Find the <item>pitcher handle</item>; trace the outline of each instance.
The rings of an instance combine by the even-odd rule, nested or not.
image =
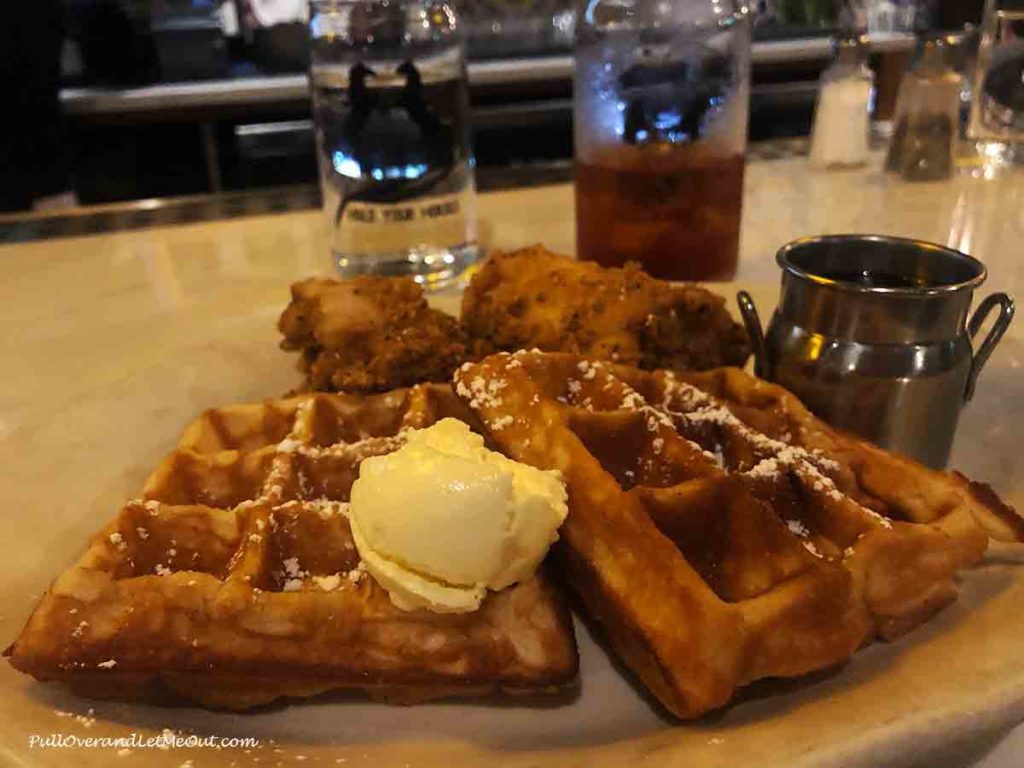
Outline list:
[[[978,378],[987,361],[1007,330],[1014,316],[1015,308],[1013,300],[1006,293],[994,293],[985,298],[971,317],[968,323],[968,332],[973,343],[982,326],[994,308],[999,307],[999,314],[978,350],[974,355],[964,397],[965,402],[972,400]]]
[[[737,296],[737,302],[744,325],[750,339],[755,360],[755,374],[762,378],[770,380],[771,376],[770,368],[762,325],[754,301],[747,291],[738,291]]]

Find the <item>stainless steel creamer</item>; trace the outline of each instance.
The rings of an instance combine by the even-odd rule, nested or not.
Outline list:
[[[980,371],[1012,320],[1015,305],[1004,292],[988,296],[968,320],[974,290],[986,280],[986,269],[979,261],[952,249],[920,241],[868,235],[838,235],[798,240],[781,248],[776,258],[783,271],[779,305],[764,335],[752,299],[742,291],[739,296],[741,312],[754,345],[758,375],[781,384],[799,397],[813,412],[835,426],[855,432],[880,445],[940,469],[947,463],[962,404],[970,400]],[[998,316],[975,353],[972,348],[987,317],[998,308]]]

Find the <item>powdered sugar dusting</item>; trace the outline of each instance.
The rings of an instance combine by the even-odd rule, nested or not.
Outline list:
[[[809,530],[803,522],[795,519],[790,519],[786,521],[787,527],[791,533],[803,538],[808,538],[810,534]]]
[[[320,518],[326,520],[336,517],[346,517],[348,513],[349,504],[346,502],[335,501],[324,498],[320,498],[307,503],[309,506],[316,511]]]
[[[308,572],[301,569],[297,556],[282,560],[283,573],[281,574],[283,578],[283,583],[282,590],[287,592],[300,590],[303,583],[303,580],[309,576]]]
[[[638,412],[644,416],[646,429],[652,433],[661,432],[665,434],[671,433],[680,439],[684,440],[691,450],[702,456],[710,463],[715,461],[715,456],[704,450],[701,446],[679,434],[671,417],[666,413],[666,409],[654,407],[638,392],[624,383],[620,383],[623,390],[620,406],[623,410]],[[660,452],[661,448],[655,448],[655,453]]]
[[[581,372],[583,380],[593,380],[595,377],[598,371],[599,364],[590,361],[582,360],[577,365],[577,369]]]
[[[349,582],[355,585],[360,583],[366,572],[365,564],[361,561],[345,576]]]
[[[811,553],[814,556],[821,559],[824,559],[824,555],[816,548],[813,542],[809,539],[801,539],[801,543],[805,549]]]
[[[810,537],[810,531],[802,521],[794,519],[789,519],[785,521],[788,529],[791,533],[799,538],[802,546],[814,556],[818,558],[825,558],[820,551],[819,551]]]
[[[841,492],[825,471],[838,471],[839,463],[816,452],[771,438],[753,429],[740,420],[727,408],[717,403],[711,396],[694,386],[681,382],[670,373],[666,374],[662,407],[678,419],[691,423],[713,423],[730,430],[753,448],[760,461],[744,473],[750,478],[772,480],[787,472],[793,472],[808,489],[838,503],[854,504],[884,527],[891,528],[890,521],[873,511],[864,507]],[[685,411],[673,410],[672,405],[678,402]],[[719,459],[721,449],[718,444]]]
[[[511,415],[505,415],[489,421],[488,425],[493,430],[498,431],[502,430],[511,425],[514,421],[514,417]]]
[[[456,391],[458,395],[466,400],[472,408],[476,410],[501,407],[503,400],[498,393],[508,385],[503,379],[486,380],[483,376],[478,375],[470,379],[468,384],[460,377],[456,382]]]
[[[282,440],[277,446],[277,451],[281,453],[293,453],[297,452],[304,447],[303,443],[290,436]]]
[[[317,586],[324,591],[332,591],[337,589],[341,583],[341,576],[338,572],[327,576],[313,576],[312,579]]]

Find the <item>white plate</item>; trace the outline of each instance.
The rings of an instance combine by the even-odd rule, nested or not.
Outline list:
[[[964,577],[960,601],[922,628],[896,643],[868,648],[835,674],[755,687],[725,711],[688,725],[671,722],[621,672],[583,626],[577,626],[582,669],[579,696],[543,708],[459,701],[404,709],[369,703],[357,696],[329,696],[243,715],[78,699],[59,686],[39,684],[0,663],[4,715],[0,720],[0,764],[23,766],[276,766],[309,765],[384,766],[512,765],[865,766],[923,764],[964,744],[974,746],[1024,719],[1024,568],[993,558]],[[0,547],[0,637],[12,641],[43,588],[82,551],[86,538],[114,513],[202,408],[276,395],[298,382],[290,358],[277,351],[274,323],[285,297],[276,276],[203,289],[195,282],[189,295],[143,291],[110,295],[92,310],[21,304],[6,343],[7,381],[0,405]],[[1008,338],[992,362],[958,439],[954,462],[1021,502],[1020,456],[1024,454],[1023,406],[1017,398],[1024,343]],[[169,750],[105,747],[31,748],[32,735],[126,738],[159,734],[165,727],[183,734],[261,739],[258,748],[174,748]],[[763,285],[754,291],[766,320],[777,288]],[[173,281],[153,280],[153,286],[174,287]]]

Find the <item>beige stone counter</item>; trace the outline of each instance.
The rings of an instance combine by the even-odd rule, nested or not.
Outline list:
[[[0,644],[10,642],[37,596],[140,482],[185,426],[202,408],[276,395],[298,382],[291,358],[277,349],[274,325],[291,280],[328,269],[323,222],[316,211],[0,246],[0,287],[5,331],[0,342],[0,547]],[[556,764],[742,765],[872,764],[969,736],[971,729],[1004,729],[1024,716],[1024,678],[1019,659],[1024,578],[992,565],[971,581],[959,606],[900,647],[872,648],[836,677],[756,700],[697,726],[670,728],[649,709],[584,634],[584,695],[570,707],[541,711],[449,705],[391,710],[355,702],[322,702],[244,717],[83,702],[58,689],[37,686],[0,663],[5,716],[0,724],[0,764],[66,765],[72,753],[25,751],[28,733],[58,731],[107,736],[168,727],[227,735],[263,735],[287,745],[287,760],[308,752],[310,764],[409,765],[490,762],[496,765]],[[992,274],[988,288],[1024,296],[1024,271],[1019,267],[1024,241],[1024,186],[1019,179],[988,181],[965,178],[946,183],[911,185],[886,179],[875,170],[839,174],[811,173],[801,158],[750,164],[738,282],[752,290],[768,312],[779,280],[772,256],[779,244],[803,235],[852,230],[922,237],[960,248],[986,261]],[[953,461],[1024,507],[1024,403],[1024,323],[1018,321],[982,376],[977,397],[962,422]],[[483,240],[489,248],[509,248],[539,241],[558,251],[573,251],[572,188],[568,185],[484,195],[480,202]],[[219,753],[150,753],[116,763],[174,765],[193,757],[196,767],[229,764]],[[88,734],[54,709],[83,712],[94,705],[99,722]],[[113,752],[74,752],[80,765],[108,765]],[[249,756],[232,754],[240,766],[253,764]],[[268,747],[261,765],[276,764]]]

